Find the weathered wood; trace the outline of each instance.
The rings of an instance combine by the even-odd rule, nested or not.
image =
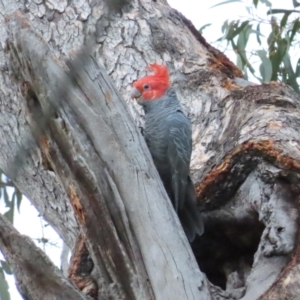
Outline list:
[[[204,166],[209,170],[200,176],[200,183],[197,187],[199,205],[205,210],[214,210],[206,213],[206,236],[195,242],[194,248],[200,267],[207,275],[211,274],[213,282],[220,285],[230,293],[236,289],[230,284],[231,276],[237,272],[238,279],[237,288],[246,287],[236,299],[256,299],[266,291],[272,284],[276,284],[278,275],[287,265],[295,247],[298,228],[297,219],[299,215],[297,202],[299,178],[300,157],[299,146],[300,138],[298,129],[300,121],[300,101],[299,96],[289,88],[273,83],[268,85],[241,87],[232,87],[232,92],[223,101],[217,120],[225,119],[226,127],[220,127],[219,136],[214,142],[219,152]],[[209,251],[213,253],[212,245],[217,249],[221,249],[222,254],[218,251],[208,257],[205,253]]]
[[[93,53],[95,60],[80,67],[84,71],[77,74],[77,86],[72,83],[69,94],[63,93],[63,107],[52,121],[48,132],[38,140],[40,148],[32,152],[19,172],[15,182],[72,249],[80,227],[97,270],[97,281],[101,272],[103,277],[97,285],[104,286],[99,295],[120,293],[119,299],[137,291],[138,281],[147,295],[152,295],[145,281],[151,268],[150,283],[156,298],[168,299],[160,293],[165,285],[174,289],[175,299],[185,299],[186,294],[195,295],[188,286],[196,287],[202,278],[195,269],[192,255],[189,264],[174,252],[191,254],[174,231],[179,225],[170,206],[162,201],[166,196],[161,185],[155,186],[158,174],[151,169],[149,155],[141,138],[136,132],[133,123],[124,120],[128,108],[139,127],[143,124],[141,108],[129,99],[129,90],[133,81],[146,73],[146,66],[151,62],[166,63],[170,70],[172,83],[185,110],[193,124],[193,138],[192,175],[197,188],[199,207],[205,211],[206,233],[192,245],[201,268],[215,285],[203,281],[201,299],[210,293],[211,299],[254,299],[263,294],[266,299],[274,299],[276,291],[291,300],[299,294],[297,279],[299,242],[297,238],[298,195],[300,157],[299,148],[300,98],[286,86],[273,83],[266,85],[254,85],[243,80],[241,72],[222,54],[208,44],[188,20],[167,5],[166,1],[132,0],[121,9],[113,10],[106,6],[105,1],[47,1],[27,1],[25,5],[16,1],[5,1],[0,4],[1,45],[0,58],[0,136],[1,140],[0,167],[8,174],[10,167],[7,163],[16,155],[18,146],[31,137],[34,126],[30,113],[32,108],[26,98],[34,104],[40,103],[44,113],[48,97],[58,92],[52,87],[61,87],[65,59],[74,56],[90,33],[94,34],[96,42]],[[27,60],[15,60],[14,65],[22,66],[18,72],[13,71],[11,56],[26,57],[14,43],[14,52],[5,46],[12,40],[8,26],[9,16],[18,9],[25,11],[37,36],[41,36],[38,42],[28,37],[26,49],[36,47]],[[162,265],[155,252],[173,253],[173,270],[180,276],[166,283]],[[119,107],[119,97],[108,84],[109,80],[97,66],[98,61],[102,63],[127,103],[127,109],[123,104]],[[123,267],[118,269],[111,262],[105,263],[110,257],[119,258]],[[138,280],[129,272],[128,260],[137,265],[132,274],[142,274]],[[141,196],[152,214],[145,214],[144,207],[136,207]],[[138,154],[127,165],[123,148],[130,157],[139,149]],[[121,252],[120,241],[126,245],[136,245]],[[111,121],[108,116],[117,108],[121,109]],[[128,172],[138,171],[139,175],[128,178]],[[152,190],[147,199],[144,193],[152,185]],[[191,285],[176,285],[182,279]],[[109,282],[118,282],[115,286],[108,288]],[[106,247],[97,248],[95,240]],[[146,157],[144,163],[139,165],[138,160]],[[125,141],[125,130],[131,138]],[[141,234],[150,228],[149,236]],[[131,281],[136,283],[123,290]],[[114,130],[115,139],[108,135]],[[107,88],[100,91],[98,84]],[[118,272],[127,277],[120,279]],[[72,76],[78,72],[76,66]],[[27,83],[20,86],[20,80]],[[145,224],[149,221],[154,227]]]
[[[299,281],[299,247],[294,257],[289,264],[285,269],[280,275],[271,288],[264,294],[258,299],[262,300],[266,300],[289,299],[299,299],[299,288],[300,290]]]
[[[182,230],[178,230],[178,220],[151,160],[149,152],[144,141],[129,115],[126,107],[103,70],[92,57],[83,54],[74,62],[67,63],[72,77],[69,81],[57,62],[51,57],[49,48],[41,38],[34,35],[29,23],[19,14],[15,14],[10,20],[9,48],[13,71],[19,74],[19,82],[29,81],[30,85],[25,92],[24,97],[36,101],[34,114],[38,111],[42,113],[48,111],[48,106],[59,97],[61,108],[54,118],[53,122],[49,122],[49,134],[42,135],[40,144],[52,168],[63,184],[68,195],[81,230],[87,238],[86,242],[94,263],[101,276],[101,289],[99,296],[116,299],[173,299],[177,297],[188,299],[199,297],[209,300],[209,295],[205,287],[205,280],[198,268],[190,248],[185,246],[186,238]],[[159,277],[157,272],[158,262],[162,271]],[[69,87],[65,93],[65,85]],[[160,229],[163,223],[164,230]]]
[[[238,297],[233,299],[241,299],[245,300],[256,299],[274,283],[282,270],[287,264],[294,248],[296,239],[298,211],[294,193],[290,189],[290,185],[285,181],[286,177],[284,172],[265,162],[260,162],[257,166],[256,170],[250,173],[233,198],[227,202],[225,196],[223,205],[215,210],[204,214],[206,225],[206,234],[194,243],[193,247],[201,268],[214,283],[222,287],[232,295],[237,293]]]

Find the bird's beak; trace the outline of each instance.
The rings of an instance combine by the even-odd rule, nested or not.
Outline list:
[[[136,99],[137,103],[140,105],[142,105],[143,99],[142,100],[142,95],[141,93],[137,88],[133,87],[131,91],[131,97],[132,99]]]
[[[133,87],[131,91],[131,98],[133,99],[137,99],[141,97],[141,93],[140,92],[137,88]]]

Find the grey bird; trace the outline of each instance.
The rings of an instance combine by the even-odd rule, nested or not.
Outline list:
[[[154,75],[150,75],[134,82],[131,96],[138,99],[138,103],[143,106],[145,114],[145,119],[144,136],[156,167],[166,190],[178,215],[184,230],[189,241],[192,242],[197,234],[202,235],[204,231],[203,219],[197,208],[195,188],[189,174],[190,164],[192,149],[192,135],[191,124],[189,120],[184,114],[178,100],[174,89],[170,87],[168,70],[166,66],[153,64],[148,67],[154,71]]]

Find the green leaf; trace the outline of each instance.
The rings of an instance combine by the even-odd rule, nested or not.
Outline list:
[[[238,53],[245,52],[245,48],[247,43],[247,41],[244,34],[240,34],[237,41],[237,49]]]
[[[212,25],[211,23],[208,23],[200,27],[200,29],[198,30],[200,34],[202,34],[205,28],[206,28]]]
[[[260,0],[260,2],[264,4],[268,7],[272,7],[272,3],[270,1],[266,0]]]
[[[231,22],[229,25],[229,30],[226,36],[227,41],[228,40],[232,40],[233,39],[244,30],[248,30],[247,29],[249,22],[250,21],[243,21],[239,27],[239,22]]]
[[[290,39],[290,43],[292,43],[296,34],[300,29],[300,22],[298,17],[293,23],[292,30],[288,31],[291,32]]]
[[[253,25],[248,25],[239,35],[237,42],[236,48],[236,52],[239,54],[241,61],[241,69],[243,70],[245,66],[251,68],[251,66],[247,58],[245,49],[251,32],[251,26]]]
[[[260,32],[260,26],[261,22],[259,22],[256,28],[256,37],[257,41],[259,44],[260,45],[261,45],[261,41],[260,36],[262,36],[262,34]]]
[[[14,204],[12,201],[12,205],[11,207],[8,211],[4,213],[4,216],[12,223],[13,223],[14,217]]]
[[[280,23],[280,27],[283,28],[286,26],[288,18],[289,17],[291,13],[290,12],[286,12],[288,13],[285,13]]]
[[[246,6],[246,9],[249,15],[253,14],[252,13],[252,7],[250,6]]]
[[[235,51],[239,57],[240,58],[240,62],[237,62],[240,64],[240,68],[241,70],[244,69],[244,66],[247,66],[252,73],[254,73],[254,69],[253,68],[249,62],[246,56],[245,51],[240,51],[236,44],[235,44],[234,40],[229,41],[231,42],[232,47]]]
[[[296,70],[295,75],[296,77],[300,77],[300,58],[299,58],[296,66]]]
[[[229,26],[228,21],[227,19],[223,24],[221,28],[221,30],[224,35],[223,39],[224,38],[226,37],[229,30]]]
[[[280,38],[281,38],[280,33],[280,27],[278,26],[276,18],[272,16],[271,21],[271,32],[267,40],[267,41],[269,48],[270,56],[274,54],[271,53],[276,52],[275,42]]]
[[[300,2],[296,1],[298,0],[293,0],[293,6],[296,7],[300,6]]]
[[[16,196],[16,190],[15,190],[12,195],[12,197],[11,201],[14,202],[15,202]]]
[[[259,0],[253,0],[253,3],[256,8],[259,2]]]
[[[2,268],[5,272],[6,274],[11,275],[12,275],[12,272],[7,262],[2,260],[0,260]]]
[[[237,67],[241,70],[243,70],[244,66],[243,60],[242,59],[240,55],[238,54],[237,53],[237,58],[236,63]]]
[[[235,29],[236,27],[238,22],[233,21],[233,23],[232,21],[229,25],[228,23],[226,35],[224,33],[224,35],[227,40],[231,40],[236,36],[235,33]]]
[[[287,52],[283,59],[283,63],[284,63],[285,70],[288,76],[286,82],[289,85],[298,93],[300,92],[299,90],[299,86],[296,79],[297,77],[293,70],[289,54]]]
[[[232,3],[235,2],[243,2],[240,0],[229,0],[222,2],[215,5],[209,8],[212,8],[226,4]]]
[[[3,269],[1,267],[0,270],[0,299],[3,300],[10,300],[9,288],[8,284],[4,275]]]
[[[7,189],[6,188],[2,189],[4,190],[3,197],[4,195],[4,199],[6,206],[7,207],[11,207],[11,201],[9,199],[8,192],[7,194]]]
[[[244,31],[240,33],[238,38],[237,45],[238,48],[241,52],[242,50],[244,51],[248,42],[251,31],[252,25],[248,25],[247,23],[246,27],[247,26]]]
[[[17,188],[15,192],[16,193],[17,201],[17,207],[19,214],[20,212],[20,206],[22,199],[22,194],[21,193]]]
[[[238,54],[237,55],[237,63],[236,61],[237,67],[241,70],[243,70],[244,66],[241,56]]]
[[[295,10],[279,9],[270,9],[267,13],[268,15],[272,14],[285,13],[294,13],[292,12],[296,13],[300,13],[300,11]]]
[[[278,44],[277,55],[277,59],[278,59],[280,63],[279,64],[283,61],[282,60],[286,53],[288,49],[289,43],[287,39],[285,38],[282,39],[277,42]]]
[[[257,50],[257,53],[260,58],[262,62],[259,68],[262,78],[264,83],[270,82],[270,81],[272,77],[272,65],[270,59],[267,57],[266,52],[265,50]]]

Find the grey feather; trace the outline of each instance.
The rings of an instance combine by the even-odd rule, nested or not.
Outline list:
[[[187,236],[190,241],[194,239],[196,234],[201,235],[203,232],[203,222],[200,214],[197,209],[195,190],[192,182],[189,176],[189,170],[192,148],[192,135],[191,124],[188,118],[183,113],[175,92],[171,87],[163,97],[155,100],[143,101],[142,103],[145,113],[145,126],[144,133],[145,139],[150,151],[154,162],[169,196],[180,219]]]

